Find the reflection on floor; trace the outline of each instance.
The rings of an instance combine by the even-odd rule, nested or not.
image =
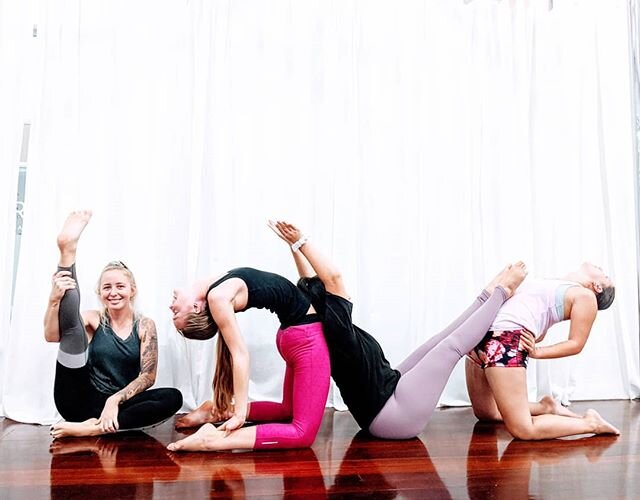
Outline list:
[[[640,401],[599,401],[575,403],[571,408],[579,413],[592,406],[623,431],[620,437],[604,436],[534,442],[513,441],[501,424],[478,424],[468,408],[439,409],[420,438],[407,441],[379,441],[360,432],[349,413],[327,410],[321,430],[312,448],[305,450],[225,453],[170,453],[165,448],[166,443],[185,435],[173,430],[173,419],[147,433],[133,432],[96,438],[66,439],[52,442],[47,427],[16,423],[8,419],[0,419],[0,499],[134,498],[138,499],[177,498],[191,500],[207,497],[240,498],[258,496],[279,498],[284,496],[406,498],[612,498],[638,498],[640,488]]]

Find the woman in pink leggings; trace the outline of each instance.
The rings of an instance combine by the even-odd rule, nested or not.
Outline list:
[[[506,268],[492,281],[466,311],[447,328],[420,346],[395,369],[391,368],[378,342],[369,334],[353,324],[351,314],[353,306],[346,291],[340,274],[302,233],[292,225],[285,222],[269,222],[271,229],[290,245],[301,279],[298,286],[305,291],[321,319],[331,359],[331,373],[348,408],[360,426],[374,436],[389,439],[409,439],[417,436],[427,424],[453,369],[460,359],[481,340],[502,305],[514,292],[526,275],[525,266],[521,262]]]
[[[219,332],[216,371],[214,377],[214,398],[177,421],[176,427],[190,427],[203,424],[193,435],[168,445],[171,451],[217,451],[235,449],[263,449],[308,447],[312,444],[320,426],[329,389],[330,365],[327,347],[320,322],[310,301],[293,283],[278,275],[249,268],[237,268],[216,279],[209,278],[197,281],[188,289],[175,289],[171,306],[175,327],[187,338],[203,340],[211,338]],[[266,308],[275,313],[281,323],[276,339],[278,349],[286,363],[282,403],[264,402],[248,402],[249,354],[234,314],[252,308]],[[264,423],[251,427],[242,427],[246,420]],[[216,428],[211,423],[223,420],[223,424]]]

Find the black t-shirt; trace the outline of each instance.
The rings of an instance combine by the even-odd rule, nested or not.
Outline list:
[[[352,303],[344,298],[327,293],[326,298],[326,309],[323,320],[323,328],[330,355],[332,376],[337,385],[348,408],[360,426],[366,430],[394,391],[401,376],[397,370],[392,369],[383,352],[381,347],[374,337],[352,323]]]
[[[306,314],[311,304],[310,300],[289,280],[279,275],[250,268],[244,267],[230,270],[227,274],[212,284],[209,288],[207,294],[219,284],[231,278],[239,278],[246,284],[248,291],[247,305],[243,311],[252,308],[265,308],[276,314],[283,328],[304,323]]]

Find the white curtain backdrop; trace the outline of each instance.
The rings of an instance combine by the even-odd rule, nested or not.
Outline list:
[[[286,246],[265,227],[267,218],[287,218],[301,225],[341,268],[354,301],[356,322],[376,336],[394,364],[452,320],[506,262],[523,258],[534,276],[560,276],[588,259],[602,264],[617,281],[615,306],[599,315],[585,350],[577,358],[530,363],[531,398],[550,392],[563,400],[628,398],[640,395],[636,230],[627,1],[557,0],[550,11],[548,1],[258,1],[174,1],[26,0],[11,6],[24,22],[10,32],[18,39],[38,24],[38,36],[24,56],[29,66],[32,137],[23,240],[12,321],[0,350],[3,375],[0,396],[4,415],[24,422],[51,422],[57,418],[52,396],[56,346],[43,342],[42,320],[57,255],[54,239],[69,209],[91,207],[95,215],[79,247],[78,268],[84,308],[96,307],[94,284],[105,261],[121,258],[135,272],[140,292],[138,307],[157,322],[160,346],[159,386],[177,386],[183,393],[187,410],[210,396],[215,343],[186,341],[173,331],[168,308],[172,289],[197,277],[243,264],[296,277]],[[251,398],[280,398],[284,366],[275,348],[276,319],[262,310],[238,315],[252,354]],[[442,404],[468,404],[461,363],[442,397]],[[567,334],[561,325],[548,335],[551,343]],[[328,404],[342,405],[335,391]]]
[[[0,231],[2,235],[0,239],[0,260],[3,264],[0,268],[0,328],[0,415],[4,414],[2,409],[4,373],[6,368],[7,346],[9,335],[11,292],[12,290],[16,208],[16,193],[21,146],[21,136],[25,117],[21,111],[20,100],[23,95],[18,84],[22,69],[19,55],[24,47],[23,41],[30,35],[25,31],[26,37],[20,37],[21,11],[15,3],[0,0],[0,75],[0,153]]]

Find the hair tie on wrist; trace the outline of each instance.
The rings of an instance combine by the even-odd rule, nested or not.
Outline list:
[[[291,245],[292,252],[296,252],[307,242],[309,238],[307,236],[303,235],[296,242]]]

